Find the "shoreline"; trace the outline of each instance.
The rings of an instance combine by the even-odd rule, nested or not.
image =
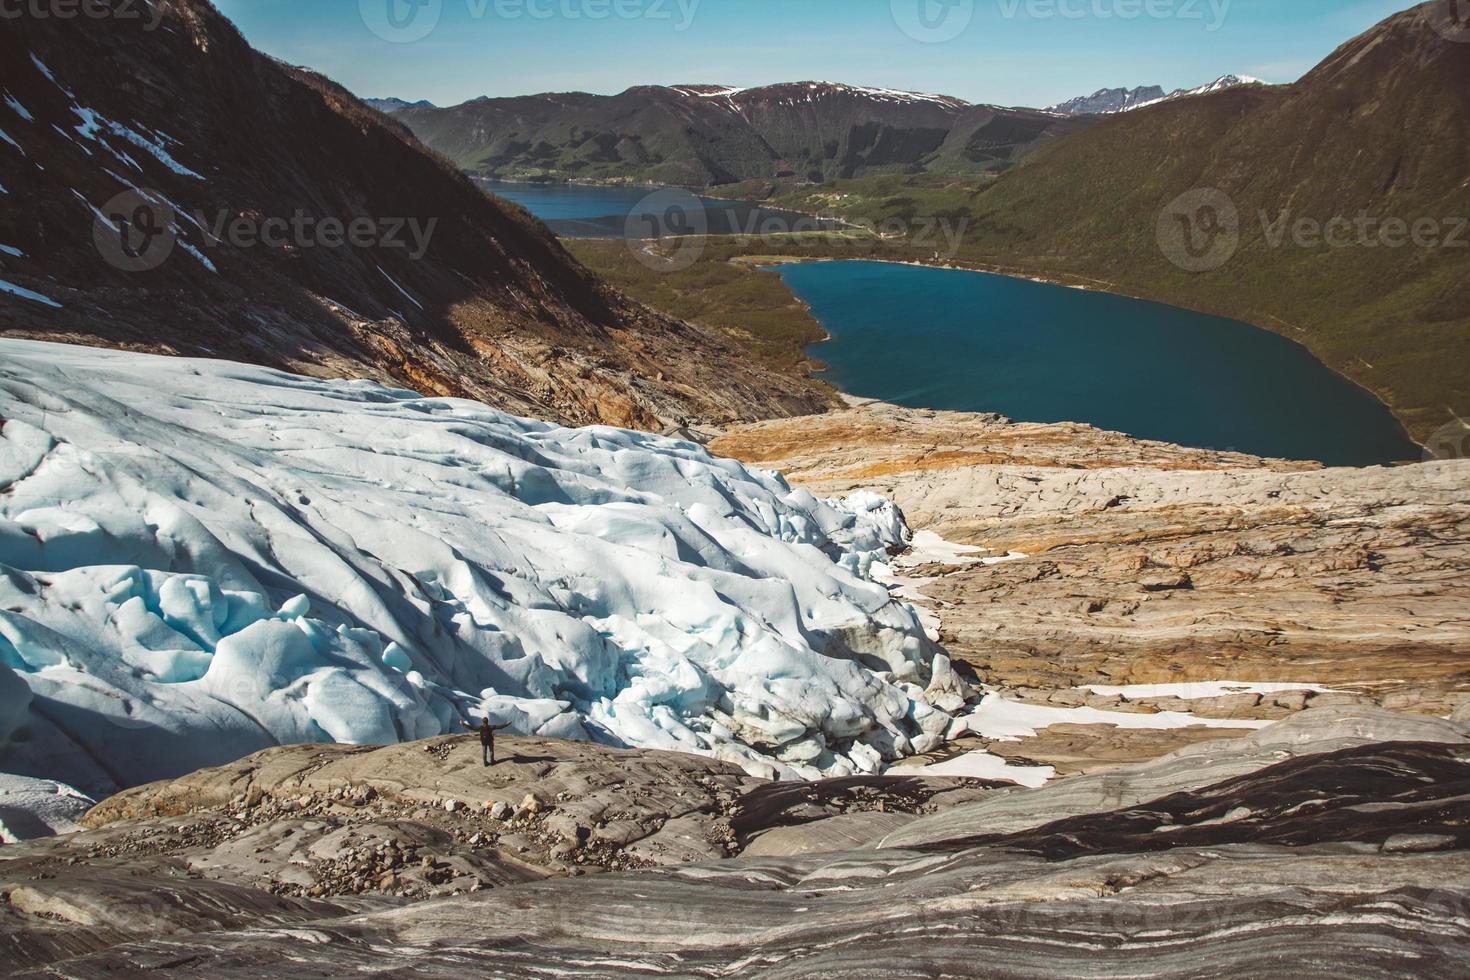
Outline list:
[[[851,261],[876,263],[992,275],[1089,292],[1105,294],[1166,307],[1179,311],[1229,320],[1280,338],[1301,348],[1316,362],[1365,393],[1388,411],[1407,440],[1427,452],[1427,446],[1412,434],[1396,406],[1360,380],[1326,362],[1307,344],[1297,338],[1254,322],[1133,293],[1107,281],[1075,276],[1061,278],[1033,273],[1019,268],[981,262],[951,259],[944,262],[918,259],[908,260],[826,255],[807,256],[736,257],[731,262],[761,266]],[[1391,465],[1409,465],[1423,460],[1403,460]]]
[[[1133,291],[1111,281],[1071,273],[1039,272],[1031,268],[988,261],[951,258],[946,260],[881,258],[835,254],[829,250],[809,255],[741,255],[728,260],[737,265],[766,266],[820,262],[860,261],[985,274],[1110,295],[1167,307],[1175,310],[1227,320],[1281,338],[1301,348],[1312,359],[1374,400],[1388,411],[1406,441],[1419,448],[1421,459],[1404,459],[1388,465],[1406,465],[1422,461],[1428,445],[1414,436],[1396,404],[1361,380],[1322,359],[1300,336],[1302,330],[1276,316],[1278,323],[1297,335],[1253,320],[1174,302]],[[616,183],[566,179],[543,183],[597,187],[642,187],[685,190],[700,198],[763,208],[773,213],[797,215],[821,222],[839,222],[843,228],[815,229],[814,235],[841,233],[843,229],[862,230],[842,219],[739,197],[720,197],[708,190],[697,190],[680,185],[621,182]],[[740,240],[752,238],[742,234],[712,235],[707,238]],[[807,379],[821,381],[820,372],[808,372]],[[500,183],[538,184],[543,182],[505,181]],[[495,183],[489,178],[476,177],[477,182]],[[629,240],[615,237],[595,239],[603,241]],[[824,338],[823,342],[832,339],[824,324]]]
[[[1387,408],[1407,439],[1425,452],[1428,448],[1425,443],[1414,437],[1399,409],[1394,403],[1362,381],[1324,360],[1307,343],[1282,331],[1242,317],[1214,312],[1133,292],[1112,282],[1074,274],[1039,273],[1022,266],[1011,266],[975,260],[951,259],[940,262],[932,260],[860,259],[827,255],[804,257],[772,257],[771,265],[799,262],[826,261],[870,261],[913,266],[985,273],[1093,292],[1105,293],[1156,304],[1187,312],[1228,319],[1283,338],[1303,348],[1313,358],[1333,373],[1345,379]],[[814,218],[822,217],[814,213],[792,208],[784,210]],[[1282,325],[1301,333],[1301,329],[1275,316]],[[724,200],[742,200],[738,198],[720,198]]]
[[[1078,284],[1019,272],[1015,273],[1001,272],[996,266],[989,269],[979,269],[978,265],[987,263],[963,264],[944,264],[919,260],[881,259],[854,259],[850,257],[822,256],[773,256],[769,259],[749,263],[764,266],[794,266],[800,264],[823,262],[870,262],[887,266],[909,266],[915,269],[941,269],[947,272],[970,272],[988,276],[1002,276],[1006,279],[1015,279],[1069,289],[1078,289],[1083,292],[1096,292],[1142,303],[1149,303],[1188,313],[1217,317],[1279,338],[1306,351],[1309,356],[1335,375],[1359,389],[1379,404],[1387,409],[1404,434],[1404,438],[1423,450],[1427,450],[1426,446],[1412,435],[1392,404],[1356,378],[1345,373],[1318,357],[1316,353],[1296,338],[1237,317],[1226,316],[1160,300],[1154,300],[1117,289],[1097,289]],[[1413,463],[1414,460],[1400,460],[1390,466],[1402,466]],[[831,333],[824,339],[822,343],[831,338]],[[732,259],[732,262],[741,262],[741,259]],[[808,311],[812,308],[803,303]]]

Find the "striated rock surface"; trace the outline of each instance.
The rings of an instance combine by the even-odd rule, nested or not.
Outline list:
[[[1190,699],[1190,709],[1207,716],[1272,720],[1309,706],[1373,703],[1442,717],[1470,696],[1470,464],[1462,461],[1393,468],[1328,469],[1144,442],[1078,425],[1016,424],[1003,418],[912,410],[871,402],[823,417],[736,428],[714,444],[715,451],[777,469],[822,495],[861,486],[897,501],[912,526],[985,551],[916,570],[930,579],[918,588],[944,620],[942,640],[951,655],[987,683],[1035,700],[1149,711],[1179,708],[1178,695],[1150,698],[1102,697],[1074,690],[1082,685],[1189,684],[1230,680],[1272,681],[1333,690]],[[985,564],[974,559],[1018,554],[1021,559]]]
[[[1304,755],[1334,752],[1387,742],[1405,742],[1462,745],[1470,742],[1470,730],[1451,721],[1403,715],[1374,708],[1357,707],[1344,709],[1315,709],[1242,737],[1212,740],[1188,746],[1150,762],[1072,777],[1032,791],[1011,790],[947,810],[942,816],[915,820],[881,840],[883,847],[909,847],[963,837],[1019,833],[1079,815],[1125,809],[1147,801],[1227,782]]]
[[[219,799],[238,792],[227,808],[262,808],[271,796],[382,769],[366,808],[475,789],[473,745],[445,740],[375,751],[328,748],[329,762],[304,766],[298,750],[274,750],[248,762],[174,784],[140,789],[97,810],[89,824],[155,810],[189,810],[0,851],[0,962],[14,976],[90,977],[188,972],[218,977],[343,975],[359,971],[430,976],[559,974],[585,976],[850,975],[857,966],[868,976],[1210,975],[1222,961],[1241,976],[1300,976],[1302,969],[1369,977],[1462,975],[1470,954],[1470,860],[1465,849],[1470,757],[1463,730],[1444,721],[1361,711],[1307,713],[1258,735],[1249,752],[1225,742],[1233,763],[1197,758],[1190,773],[1119,772],[1120,793],[1075,807],[1059,802],[1059,788],[998,794],[977,783],[978,802],[953,803],[935,783],[864,779],[752,787],[735,806],[731,827],[826,810],[799,828],[767,831],[768,845],[736,859],[534,881],[546,871],[503,865],[494,891],[434,897],[359,894],[319,898],[275,895],[150,850],[180,819],[216,819]],[[711,816],[711,784],[735,791],[749,778],[704,759],[570,745],[556,772],[534,777],[525,760],[485,777],[512,794],[619,776],[621,804],[637,813],[649,774],[660,773],[658,806],[691,792]],[[875,849],[857,828],[901,820],[920,832]],[[991,801],[1020,800],[1012,827],[967,816]],[[466,834],[477,817],[439,802],[446,835]],[[552,755],[553,744],[516,739],[514,756]],[[916,818],[884,811],[907,797],[929,812]],[[833,814],[833,803],[884,802],[885,809]],[[442,764],[410,765],[413,752],[433,760],[448,749]],[[84,849],[109,846],[117,853],[92,859]],[[351,795],[370,788],[344,782]]]

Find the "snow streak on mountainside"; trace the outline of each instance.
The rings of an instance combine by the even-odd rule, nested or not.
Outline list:
[[[1143,102],[1129,107],[1123,111],[1131,111],[1164,102],[1210,94],[1244,86],[1269,84],[1258,78],[1231,74],[1221,77],[1211,82],[1192,89],[1181,89],[1161,98]]]
[[[509,416],[472,401],[428,398],[369,382],[321,381],[228,362],[178,359],[20,341],[0,344],[0,770],[57,779],[94,794],[223,762],[279,742],[383,743],[442,734],[486,710],[519,732],[697,752],[787,777],[876,771],[883,760],[935,746],[952,719],[925,701],[925,689],[951,687],[946,658],[937,661],[914,612],[867,578],[868,566],[907,536],[900,515],[877,496],[827,505],[769,473],[719,459],[692,444],[611,428],[568,429]]]

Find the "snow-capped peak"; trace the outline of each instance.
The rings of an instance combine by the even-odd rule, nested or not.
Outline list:
[[[1204,85],[1188,89],[1178,89],[1166,94],[1162,88],[1156,85],[1131,88],[1101,89],[1089,96],[1079,97],[1047,107],[1041,111],[1074,115],[1108,115],[1127,112],[1183,98],[1205,95],[1232,88],[1268,83],[1249,75],[1226,74]]]
[[[1180,89],[1162,98],[1146,101],[1126,108],[1121,111],[1131,111],[1164,102],[1210,94],[1228,89],[1252,85],[1267,85],[1263,80],[1247,75],[1228,74],[1206,84],[1192,89]]]
[[[913,104],[931,104],[952,109],[968,109],[971,105],[963,100],[938,94],[916,92],[879,87],[859,86],[819,80],[752,87],[737,87],[718,85],[689,85],[673,86],[672,90],[684,96],[711,99],[733,99],[739,95],[753,98],[772,97],[789,101],[812,101],[818,97],[829,95],[850,95],[883,102]]]

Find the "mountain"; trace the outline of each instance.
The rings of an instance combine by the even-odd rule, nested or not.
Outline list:
[[[1297,339],[1327,363],[1380,394],[1421,441],[1452,419],[1470,414],[1470,383],[1458,366],[1470,357],[1470,238],[1470,46],[1451,39],[1434,20],[1442,9],[1433,3],[1405,10],[1346,43],[1293,86],[1239,87],[1117,115],[1071,138],[1051,143],[977,197],[972,242],[1010,264],[1087,276],[1131,293],[1240,318]],[[1197,191],[1239,215],[1239,237],[1226,234],[1215,266],[1187,272],[1160,248],[1160,222],[1206,220],[1182,195]],[[1415,226],[1427,229],[1416,246],[1409,236]],[[1319,230],[1335,226],[1335,246]]]
[[[1179,89],[1168,95],[1155,101],[1145,101],[1124,111],[1129,111],[1162,102],[1211,94],[1233,88],[1268,84],[1260,79],[1249,76],[1229,74],[1198,87],[1190,89]]]
[[[1252,85],[1263,85],[1267,83],[1254,77],[1229,74],[1204,85],[1190,89],[1178,89],[1166,95],[1160,86],[1152,86],[1133,88],[1102,89],[1090,96],[1078,97],[1063,103],[1047,107],[1047,111],[1073,115],[1109,115],[1125,112],[1171,100],[1209,94],[1231,88]]]
[[[520,209],[495,200],[421,146],[409,132],[325,78],[259,55],[206,0],[158,2],[159,30],[143,19],[21,18],[0,35],[0,330],[7,334],[248,361],[319,376],[372,378],[436,395],[468,396],[527,415],[570,422],[603,422],[655,429],[689,418],[714,421],[821,409],[830,397],[812,383],[756,367],[725,339],[637,306],[601,283],[567,254],[543,226]]]
[[[1125,88],[1104,88],[1089,96],[1080,96],[1059,104],[1046,107],[1046,111],[1072,115],[1101,115],[1118,113],[1142,104],[1146,104],[1165,98],[1165,92],[1160,86],[1144,86],[1131,89]]]
[[[969,220],[958,260],[1001,271],[1052,278],[1235,318],[1293,339],[1385,401],[1420,443],[1470,411],[1470,382],[1458,366],[1470,358],[1470,48],[1443,21],[1444,5],[1425,3],[1396,14],[1345,44],[1293,85],[1231,87],[1097,119],[1087,128],[1047,142],[997,179],[930,187],[917,178],[880,178],[823,189],[820,202],[839,215],[880,222],[894,213],[958,215]],[[773,198],[780,207],[815,207],[818,194],[794,187]]]
[[[408,109],[394,116],[426,143],[469,172],[488,177],[649,181],[694,186],[726,184],[747,180],[823,181],[879,173],[914,172],[935,167],[951,172],[980,174],[1005,168],[1045,140],[1079,125],[1036,110],[975,106],[951,97],[821,82],[800,82],[745,89],[706,85],[636,87],[614,96],[567,93],[476,100],[447,109]]]
[[[405,109],[431,109],[436,108],[432,102],[425,100],[410,102],[394,97],[380,99],[368,98],[361,100],[367,105],[379,111],[390,115]]]

